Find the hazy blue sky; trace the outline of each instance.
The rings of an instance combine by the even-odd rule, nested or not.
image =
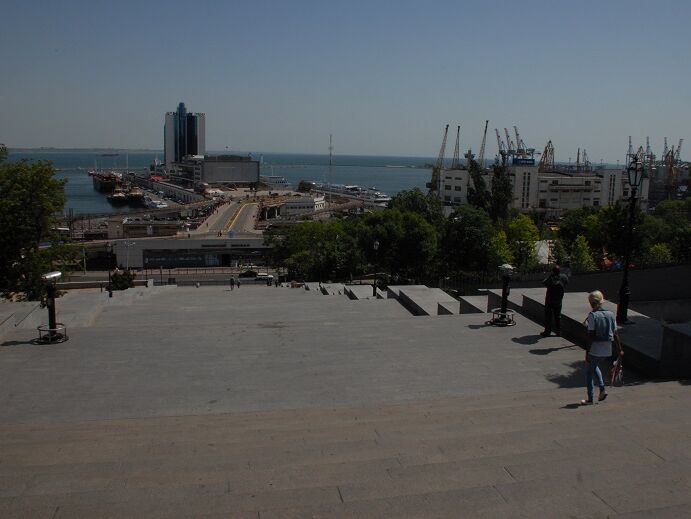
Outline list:
[[[95,146],[162,148],[164,114],[183,100],[191,111],[206,112],[208,149],[326,153],[329,133],[333,133],[336,154],[437,155],[444,124],[462,125],[462,147],[479,148],[485,118],[490,120],[488,155],[497,153],[493,129],[517,125],[526,143],[541,150],[551,137],[560,160],[575,157],[578,146],[587,148],[592,161],[623,159],[629,134],[641,145],[648,134],[658,154],[665,135],[675,144],[680,137],[690,138],[691,102],[691,2],[685,1],[410,1],[176,1],[3,1],[0,22],[0,141],[12,146],[90,147]]]

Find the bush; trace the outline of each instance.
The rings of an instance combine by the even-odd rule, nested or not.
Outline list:
[[[657,243],[653,245],[643,253],[642,258],[644,263],[650,265],[661,265],[673,263],[674,260],[671,248],[665,243]]]
[[[134,281],[136,274],[132,271],[122,270],[116,269],[111,275],[111,286],[113,290],[125,290],[134,287]]]

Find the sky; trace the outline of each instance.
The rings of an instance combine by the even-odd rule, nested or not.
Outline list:
[[[329,134],[333,134],[335,154],[437,156],[445,124],[451,125],[447,156],[452,152],[456,125],[461,125],[461,148],[479,149],[485,120],[489,120],[487,156],[496,155],[495,129],[517,125],[525,143],[541,151],[551,138],[559,161],[575,160],[577,148],[586,148],[591,161],[623,162],[630,134],[637,147],[649,136],[654,150],[660,155],[665,135],[671,144],[690,136],[691,106],[691,2],[668,0],[492,1],[358,1],[178,1],[62,1],[4,0],[0,9],[0,141],[11,147],[67,147],[162,148],[164,114],[183,100],[189,111],[206,113],[207,149],[328,154]]]

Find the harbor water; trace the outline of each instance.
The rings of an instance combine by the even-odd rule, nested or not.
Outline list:
[[[252,158],[261,161],[261,174],[283,176],[296,188],[301,179],[340,184],[351,184],[375,188],[392,196],[400,191],[417,187],[424,191],[431,174],[424,166],[435,159],[420,157],[366,156],[340,156],[334,157],[330,175],[329,170],[329,156],[323,155],[253,153]],[[127,165],[131,171],[144,171],[158,158],[164,155],[159,151],[141,152],[137,151],[121,152],[116,156],[103,156],[101,152],[31,150],[33,151],[9,152],[9,161],[24,159],[51,161],[57,172],[57,177],[67,180],[66,191],[67,201],[65,210],[77,213],[122,213],[133,210],[127,207],[113,207],[107,200],[104,194],[95,190],[88,171],[97,165],[99,169],[123,168]]]

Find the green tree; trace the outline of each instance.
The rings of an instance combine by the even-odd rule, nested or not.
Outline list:
[[[1,143],[0,144],[0,163],[4,162],[7,159],[8,155],[8,151],[5,145]]]
[[[563,243],[567,249],[571,248],[578,235],[582,235],[593,234],[594,230],[593,227],[597,222],[597,215],[595,219],[591,217],[599,212],[598,208],[588,207],[584,207],[578,209],[568,210],[563,213],[559,225],[559,238]]]
[[[450,216],[447,222],[444,237],[442,241],[442,250],[441,254],[445,267],[454,271],[482,271],[487,270],[489,266],[490,238],[492,234],[492,223],[486,211],[470,205],[461,205]]]
[[[491,195],[487,188],[481,168],[475,160],[470,158],[468,162],[468,170],[473,184],[468,186],[467,191],[467,200],[468,204],[474,207],[485,211],[489,210],[491,202]]]
[[[388,209],[366,215],[360,228],[359,239],[360,250],[364,252],[365,257],[369,264],[378,270],[384,270],[390,275],[396,278],[415,279],[422,279],[429,273],[434,264],[437,247],[437,230],[419,214],[408,211],[403,212],[395,209]],[[379,246],[375,252],[373,245],[376,240]]]
[[[41,300],[45,294],[45,286],[40,275],[52,270],[63,270],[66,265],[75,260],[76,250],[72,247],[62,243],[56,232],[56,215],[62,212],[65,201],[64,187],[65,182],[54,178],[55,170],[49,162],[40,161],[34,162],[24,160],[0,164],[0,227],[3,231],[0,235],[0,291],[4,297],[34,300]]]
[[[539,230],[531,218],[525,214],[519,213],[508,222],[506,235],[509,244],[512,250],[517,267],[524,270],[531,268],[537,264],[537,257],[535,247],[536,242],[539,240]]]
[[[508,242],[506,233],[502,230],[499,230],[490,238],[488,260],[488,266],[490,270],[495,270],[501,265],[507,263],[512,264],[514,261],[514,254]]]
[[[493,221],[506,220],[509,216],[509,212],[513,197],[513,188],[511,180],[508,174],[505,159],[500,163],[498,162],[493,165],[493,174],[491,188],[491,194],[489,210],[489,214]]]
[[[388,209],[396,209],[402,212],[410,211],[421,215],[431,224],[440,230],[444,221],[443,209],[441,201],[439,197],[433,193],[423,193],[418,187],[410,190],[404,190],[394,195],[388,205]]]
[[[578,235],[574,241],[571,251],[571,266],[574,273],[592,272],[596,270],[596,265],[593,259],[593,255],[587,240],[584,235]]]
[[[553,242],[552,251],[552,259],[555,264],[560,265],[566,265],[569,261],[569,257],[566,248],[561,240],[558,239]]]
[[[274,230],[266,235],[266,242],[272,246],[272,261],[275,265],[287,268],[290,275],[298,279],[316,280],[345,279],[358,272],[360,261],[357,244],[357,228],[352,223],[336,219],[325,222],[309,221],[278,230]]]

